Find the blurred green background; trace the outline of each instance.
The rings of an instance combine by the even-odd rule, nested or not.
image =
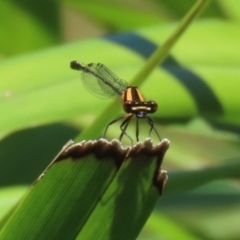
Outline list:
[[[29,185],[34,181],[63,145],[70,139],[74,139],[83,128],[90,125],[108,103],[92,96],[81,84],[79,74],[69,69],[69,62],[76,59],[85,63],[94,62],[102,62],[120,77],[129,81],[146,61],[141,55],[107,40],[104,36],[128,32],[136,34],[156,44],[162,44],[174,29],[179,21],[196,1],[189,0],[176,1],[168,0],[114,0],[81,0],[50,1],[10,0],[0,2],[0,110],[1,114],[0,121],[0,217],[4,215],[24,193]],[[203,171],[203,178],[188,180],[199,182],[199,187],[191,190],[186,186],[187,191],[172,191],[166,187],[166,191],[137,239],[239,239],[240,235],[239,223],[240,219],[240,192],[239,175],[230,172],[227,176],[216,173],[209,180],[203,179],[208,168],[225,165],[228,172],[228,166],[234,163],[239,169],[240,153],[240,105],[239,101],[240,77],[240,51],[239,47],[240,37],[240,2],[236,0],[214,0],[190,27],[171,52],[171,57],[178,64],[166,63],[165,67],[156,69],[140,88],[144,95],[158,102],[159,110],[152,117],[161,136],[170,138],[171,146],[164,160],[163,168],[168,170],[171,179],[171,172],[193,171]],[[205,85],[215,98],[215,105],[211,106],[204,88],[197,87]],[[109,132],[109,140],[119,135],[119,127],[117,123]],[[141,140],[146,137],[149,129],[147,125],[141,123]],[[134,123],[129,127],[129,134],[134,136]],[[120,103],[115,116],[122,113]],[[106,115],[106,124],[111,120]],[[124,143],[129,144],[128,140],[124,138]]]

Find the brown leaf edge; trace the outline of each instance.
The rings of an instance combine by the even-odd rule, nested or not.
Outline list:
[[[85,156],[93,154],[97,160],[114,160],[116,168],[119,169],[124,161],[126,161],[131,158],[131,160],[143,155],[150,157],[146,159],[156,159],[156,168],[153,177],[153,186],[155,186],[161,195],[164,187],[168,178],[166,170],[162,170],[161,167],[165,153],[169,147],[170,142],[168,139],[164,139],[160,142],[154,146],[152,141],[149,137],[143,142],[139,142],[132,146],[123,146],[119,140],[115,139],[111,141],[107,141],[106,139],[101,138],[97,140],[90,140],[88,141],[84,140],[78,143],[75,143],[71,140],[64,145],[62,149],[35,182],[33,186],[45,175],[47,171],[52,165],[56,163],[70,158],[74,161],[84,159]]]

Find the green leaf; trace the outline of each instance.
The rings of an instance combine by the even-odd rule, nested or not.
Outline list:
[[[119,142],[114,139],[111,143],[104,140],[82,142],[71,146],[68,143],[57,156],[50,166],[45,170],[45,177],[41,176],[33,187],[29,191],[18,206],[11,219],[3,228],[0,233],[0,239],[10,239],[16,238],[16,232],[18,238],[33,239],[39,238],[52,239],[74,239],[81,229],[85,237],[89,232],[84,230],[88,227],[89,220],[92,226],[91,215],[94,209],[94,216],[99,210],[106,213],[118,211],[126,212],[127,210],[132,212],[129,217],[129,223],[134,222],[138,224],[130,227],[132,236],[137,236],[140,230],[151,212],[159,197],[166,179],[166,172],[162,172],[160,169],[164,154],[168,147],[169,141],[165,140],[153,147],[149,139],[143,143],[139,143],[132,148],[122,148]],[[122,231],[112,233],[118,226],[116,223],[125,221],[125,214],[120,215],[116,215],[115,222],[110,221],[111,215],[106,216],[106,219],[100,217],[105,223],[106,228],[102,229],[102,234],[99,239],[113,235],[115,239],[122,239]],[[123,160],[128,166],[125,170],[120,170],[119,175],[117,172]],[[126,202],[121,201],[129,197],[133,200]],[[103,225],[95,225],[95,228],[101,229]],[[118,202],[116,209],[112,204]],[[126,224],[124,228],[128,229],[130,224]],[[136,186],[136,192],[132,190]],[[21,217],[24,216],[24,222]]]
[[[1,55],[6,56],[14,55],[50,46],[59,42],[59,33],[58,22],[59,20],[57,16],[58,15],[57,6],[59,5],[51,1],[40,2],[40,5],[31,1],[1,1],[0,4],[1,11],[0,22],[0,33],[2,37],[0,39],[0,51]]]

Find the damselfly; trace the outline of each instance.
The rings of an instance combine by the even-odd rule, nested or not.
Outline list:
[[[120,142],[122,138],[125,135],[133,142],[131,137],[125,132],[131,120],[134,115],[136,116],[136,138],[139,142],[139,124],[138,119],[143,118],[147,121],[150,126],[149,136],[152,130],[154,130],[160,141],[161,140],[160,136],[155,128],[152,119],[148,115],[149,113],[153,113],[157,111],[158,106],[155,101],[145,101],[143,97],[136,86],[129,86],[127,82],[123,80],[118,77],[113,73],[104,65],[100,63],[92,63],[85,65],[81,63],[73,60],[70,64],[71,69],[82,71],[81,79],[85,87],[92,93],[97,96],[101,98],[107,98],[114,97],[117,95],[121,96],[122,103],[124,111],[127,113],[123,116],[119,117],[108,123],[105,129],[104,134],[104,138],[106,135],[106,133],[110,125],[122,119],[124,119],[120,126],[121,132],[119,138]]]

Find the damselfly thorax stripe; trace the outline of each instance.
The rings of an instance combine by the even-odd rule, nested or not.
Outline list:
[[[119,138],[120,142],[122,138],[125,135],[133,142],[131,137],[125,132],[131,120],[134,115],[136,116],[136,138],[139,142],[139,126],[138,119],[143,117],[147,121],[150,126],[149,135],[153,129],[160,140],[161,140],[160,136],[155,128],[152,120],[147,114],[156,112],[158,107],[156,101],[145,101],[143,97],[136,86],[129,86],[127,82],[119,78],[113,73],[104,65],[100,63],[92,63],[85,65],[81,63],[73,60],[70,64],[71,69],[82,71],[81,79],[85,87],[94,95],[101,98],[106,98],[115,97],[116,95],[121,96],[122,103],[124,111],[128,113],[123,116],[119,117],[108,123],[105,129],[104,134],[105,138],[109,126],[118,121],[124,119],[120,126],[121,132]]]
[[[138,87],[132,86],[128,86],[124,93],[122,93],[122,100],[123,102],[127,101],[136,102],[144,102],[143,96],[141,94],[137,88]]]

